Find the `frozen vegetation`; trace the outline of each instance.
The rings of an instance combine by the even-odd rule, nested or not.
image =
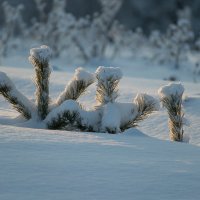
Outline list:
[[[23,6],[12,7],[7,0],[3,5],[3,9],[6,14],[5,19],[9,25],[0,30],[0,56],[1,60],[0,73],[0,200],[18,200],[91,199],[119,200],[146,199],[150,200],[171,199],[198,199],[200,195],[199,186],[200,148],[200,102],[199,81],[200,77],[199,60],[199,40],[193,31],[191,21],[191,10],[187,7],[183,8],[177,12],[177,21],[169,26],[166,32],[154,31],[147,36],[140,27],[133,31],[129,30],[114,19],[124,2],[120,0],[99,0],[101,11],[90,16],[84,16],[78,19],[72,14],[65,12],[66,0],[53,0],[53,6],[51,12],[45,12],[46,4],[41,0],[35,0],[38,11],[38,18],[32,20],[32,24],[27,25],[22,19]],[[30,77],[34,77],[33,84]],[[30,55],[27,60],[27,51]]]

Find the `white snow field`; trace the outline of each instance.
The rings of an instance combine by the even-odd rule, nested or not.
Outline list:
[[[182,83],[185,88],[185,98],[184,105],[185,116],[190,123],[190,127],[184,127],[185,132],[190,138],[189,144],[187,143],[169,142],[167,119],[168,119],[166,110],[162,108],[140,124],[136,129],[130,129],[123,133],[118,134],[94,133],[90,133],[49,130],[40,129],[41,125],[32,121],[26,122],[17,117],[18,115],[0,95],[0,200],[103,200],[131,200],[136,199],[147,200],[189,200],[198,200],[200,196],[200,104],[200,95],[199,84],[183,81]],[[120,95],[117,100],[120,102],[132,102],[137,93],[146,93],[151,95],[158,99],[158,88],[169,83],[165,81],[153,79],[150,69],[146,70],[144,77],[141,78],[135,68],[125,68],[121,68],[124,75],[120,83]],[[34,70],[31,68],[7,67],[0,67],[0,71],[5,72],[15,84],[17,89],[30,99],[34,99],[34,85],[31,79],[34,75]],[[74,69],[69,67],[62,71],[52,71],[51,78],[50,93],[52,98],[56,99],[72,76]],[[88,108],[95,104],[95,83],[87,89],[87,93],[79,100]],[[90,68],[90,72],[94,72],[97,68]],[[154,78],[157,78],[159,73],[156,73]],[[186,76],[185,80],[188,81],[188,77]]]

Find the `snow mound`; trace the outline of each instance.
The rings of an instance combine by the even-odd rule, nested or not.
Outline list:
[[[130,121],[132,121],[136,117],[138,113],[137,106],[133,103],[121,103],[117,102],[115,103],[120,113],[121,119],[121,120],[120,124],[123,125]]]
[[[121,68],[115,67],[109,67],[99,66],[96,71],[95,73],[98,80],[106,80],[108,79],[117,80],[121,79],[123,75],[121,70],[119,69]]]
[[[117,104],[113,103],[108,103],[107,105],[106,103],[104,110],[102,120],[102,131],[108,132],[112,133],[121,132],[120,129],[121,115],[119,110]]]
[[[62,112],[63,114],[66,110],[71,112],[78,111],[79,111],[79,106],[77,102],[73,100],[68,100],[64,101],[61,105],[54,109],[49,113],[44,121],[46,123],[47,123],[53,119],[54,118],[58,116],[58,115],[62,115]]]
[[[30,49],[30,56],[42,61],[43,60],[49,60],[52,54],[52,52],[51,48],[45,45],[43,45],[38,48],[34,48]]]
[[[172,95],[177,95],[181,96],[183,94],[184,90],[184,88],[182,84],[180,83],[169,83],[168,85],[161,87],[158,91],[159,96],[163,98],[164,97],[168,97]]]

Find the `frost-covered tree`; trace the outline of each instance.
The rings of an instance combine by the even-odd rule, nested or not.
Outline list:
[[[149,40],[149,44],[152,49],[152,60],[154,61],[158,61],[159,63],[163,63],[165,60],[166,55],[165,54],[165,44],[164,46],[165,40],[165,36],[158,30],[154,30],[150,33]]]
[[[125,38],[128,38],[129,34],[132,31],[128,31],[126,27],[121,24],[120,23],[119,21],[115,20],[109,33],[110,42],[111,50],[111,56],[110,54],[111,59],[113,59],[117,57],[122,55],[122,49],[124,49],[126,45]]]
[[[21,35],[22,37],[26,35],[26,26],[22,17],[22,12],[24,8],[25,7],[21,4],[17,5],[19,6],[14,7],[9,4],[8,1],[4,1],[2,4],[3,11],[5,20],[5,24],[3,28],[0,31],[0,39],[1,49],[0,56],[4,56],[3,57],[7,56],[8,50],[12,48],[13,48],[14,44],[14,41],[13,41],[16,35]]]
[[[46,5],[45,1],[41,0],[35,0],[39,15],[39,19],[33,19],[33,24],[30,29],[29,31],[32,38],[43,43],[45,43],[52,47],[54,50],[53,56],[58,57],[61,53],[64,48],[70,44],[68,43],[73,43],[69,40],[71,40],[70,35],[74,29],[76,22],[76,21],[75,17],[71,14],[66,13],[65,9],[66,7],[66,0],[53,0],[52,10],[46,14],[45,9]]]
[[[162,35],[157,31],[152,32],[150,39],[150,43],[154,48],[154,52],[153,59],[154,59],[161,63],[168,63],[173,64],[175,69],[179,69],[181,64],[187,59],[188,52],[190,51],[192,42],[193,42],[194,36],[194,35],[191,24],[190,9],[187,7],[182,10],[179,10],[177,15],[178,15],[177,23],[175,24],[170,24],[167,30],[166,34]]]
[[[46,22],[47,14],[45,11],[45,9],[47,5],[45,1],[46,0],[34,0],[34,1],[36,5],[37,11],[38,9],[39,17],[39,21],[42,22]]]
[[[184,19],[180,19],[177,24],[178,25],[171,25],[168,30],[167,34],[166,43],[166,47],[168,51],[170,59],[174,60],[174,67],[177,69],[181,68],[180,67],[181,61],[186,59],[187,57],[187,52],[188,52],[190,48],[190,44],[193,39],[194,35],[191,29],[191,27],[190,22]]]
[[[196,84],[198,82],[200,75],[200,63],[198,62],[196,62],[193,70],[193,80]]]
[[[74,16],[65,12],[66,2],[66,0],[54,0],[53,3],[52,9],[48,16],[47,24],[46,37],[44,42],[45,42],[54,49],[54,54],[57,58],[61,52],[67,45],[67,36],[69,36],[74,26],[75,20]]]
[[[141,57],[145,56],[144,47],[146,48],[148,43],[147,44],[147,39],[143,32],[143,29],[139,27],[134,30],[136,31],[130,32],[129,37],[126,37],[125,42],[125,43],[129,48],[131,50],[133,57],[134,55],[138,57],[138,56]]]
[[[198,37],[195,42],[194,45],[195,50],[200,51],[200,38]]]
[[[170,135],[170,139],[173,141],[183,141],[184,137],[183,133],[184,133],[183,127],[184,123],[184,117],[183,119],[184,114],[182,110],[182,97],[184,90],[183,86],[180,84],[173,83],[169,84],[160,88],[158,92],[160,97],[160,99],[163,105],[167,110],[169,117],[168,126],[169,124]]]
[[[110,33],[111,42],[110,45],[110,49],[112,53],[112,57],[110,58],[114,58],[119,56],[122,57],[126,57],[145,58],[146,56],[146,50],[145,50],[148,46],[148,40],[144,33],[143,34],[143,29],[139,27],[135,29],[135,31],[130,30],[128,29],[117,21],[112,25],[112,27]]]
[[[100,13],[95,13],[93,17],[89,17],[87,16],[78,20],[76,27],[73,34],[72,38],[75,44],[79,50],[81,54],[83,59],[86,61],[97,58],[101,58],[105,56],[105,53],[106,49],[110,42],[110,32],[115,21],[114,19],[122,4],[122,0],[109,0],[111,1],[103,0],[99,0],[100,3],[102,8]]]

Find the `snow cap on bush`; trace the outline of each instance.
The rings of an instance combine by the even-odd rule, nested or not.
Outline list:
[[[161,87],[160,88],[158,91],[158,93],[161,98],[168,97],[172,95],[174,96],[176,95],[181,96],[183,94],[184,90],[184,88],[182,84],[180,83],[169,83],[168,85]]]
[[[121,68],[115,67],[109,67],[99,66],[96,71],[95,74],[96,74],[96,78],[99,80],[106,80],[110,79],[114,80],[118,80],[122,78],[122,73],[120,69]]]
[[[50,58],[52,54],[52,52],[51,48],[45,45],[43,45],[38,48],[34,48],[30,49],[30,57],[34,57],[36,59],[40,61],[47,60],[47,62]]]
[[[94,82],[94,76],[93,74],[88,72],[84,69],[81,67],[80,67],[75,70],[74,79],[78,81],[79,80],[81,80],[87,82],[87,83]]]

